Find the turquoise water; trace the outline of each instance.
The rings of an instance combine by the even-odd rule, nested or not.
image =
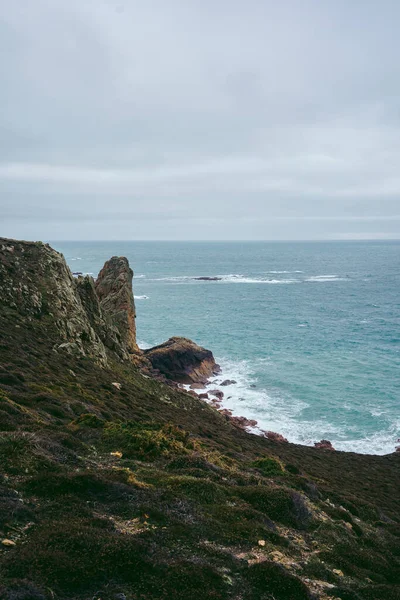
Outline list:
[[[154,345],[173,335],[184,335],[212,350],[223,368],[223,378],[235,379],[238,384],[225,388],[225,405],[237,414],[256,419],[261,427],[282,433],[291,441],[309,444],[326,437],[339,449],[381,454],[394,451],[400,431],[400,242],[379,241],[375,242],[234,242],[230,243],[166,242],[60,242],[51,244],[64,254],[72,270],[95,274],[111,255],[127,255],[135,272],[134,291],[136,299],[138,336],[141,345]],[[198,276],[220,276],[222,281],[210,282],[193,280]]]

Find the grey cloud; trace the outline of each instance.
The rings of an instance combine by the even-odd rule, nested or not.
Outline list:
[[[177,0],[145,2],[137,0],[35,0],[0,0],[0,110],[0,205],[3,234],[17,237],[100,238],[239,239],[289,239],[399,237],[398,223],[400,188],[398,165],[400,161],[400,70],[397,26],[400,16],[399,2],[365,0],[322,2],[318,0],[248,1]],[[83,223],[96,222],[96,232],[87,231]]]

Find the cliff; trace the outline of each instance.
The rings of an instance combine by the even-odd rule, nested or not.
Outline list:
[[[135,320],[136,316],[132,286],[133,271],[129,266],[128,260],[124,257],[114,257],[107,261],[99,274],[95,284],[95,289],[100,305],[102,311],[106,318],[113,322],[118,331],[120,343],[128,353],[134,353],[138,351],[138,347],[136,341],[136,329]]]
[[[126,259],[110,259],[97,282],[87,277],[74,280],[61,255],[44,244],[0,239],[0,600],[90,599],[115,600],[240,600],[379,600],[400,598],[400,454],[369,456],[294,445],[251,435],[200,399],[168,385],[138,367],[130,270]]]

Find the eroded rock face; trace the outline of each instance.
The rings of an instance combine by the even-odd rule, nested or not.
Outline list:
[[[11,240],[0,237],[0,304],[16,312],[27,321],[35,319],[46,319],[48,328],[54,333],[56,343],[54,350],[78,356],[88,356],[105,365],[107,359],[104,345],[90,323],[77,291],[74,279],[62,255],[54,250],[48,244]]]
[[[130,356],[125,346],[121,341],[121,336],[119,330],[113,324],[110,319],[107,319],[104,315],[96,292],[94,279],[88,275],[75,280],[78,293],[90,324],[105,346],[116,354],[122,359],[127,360]]]
[[[144,351],[145,356],[151,363],[154,368],[161,372],[164,376],[173,381],[180,383],[190,384],[195,383],[205,383],[211,376],[216,374],[220,371],[220,367],[216,363],[214,358],[212,352],[199,346],[192,341],[188,339],[180,337],[172,337],[161,345],[148,349]]]
[[[111,323],[118,331],[120,338],[120,342],[124,349],[129,353],[138,353],[138,347],[136,341],[136,330],[135,319],[136,315],[132,287],[133,270],[129,267],[129,261],[124,257],[112,257],[104,266],[100,272],[94,285],[102,313],[104,318]]]

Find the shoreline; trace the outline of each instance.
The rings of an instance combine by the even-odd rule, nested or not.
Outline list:
[[[396,452],[400,442],[395,436],[390,440],[386,437],[379,441],[379,431],[374,434],[377,438],[347,439],[335,439],[335,435],[313,435],[311,430],[307,440],[297,438],[296,432],[289,433],[277,425],[275,417],[270,424],[268,422],[260,423],[263,419],[263,415],[257,415],[257,411],[251,406],[250,411],[242,410],[238,404],[241,400],[244,404],[242,408],[247,409],[245,395],[253,394],[256,400],[265,400],[268,410],[268,401],[272,400],[265,389],[259,387],[247,380],[250,375],[241,373],[237,363],[236,371],[233,363],[227,359],[215,358],[221,368],[221,372],[211,378],[204,384],[196,384],[192,387],[188,384],[180,384],[181,388],[204,401],[224,415],[237,426],[254,435],[262,436],[280,443],[289,443],[309,447],[317,447],[343,452],[374,456],[387,456]],[[293,406],[293,415],[284,417],[288,420],[287,429],[295,429],[304,430],[307,426],[307,422],[296,421],[293,416],[299,413],[304,407]],[[229,385],[220,385],[226,380],[232,381]],[[217,396],[214,392],[223,393],[222,397]],[[319,423],[316,419],[313,424]]]

